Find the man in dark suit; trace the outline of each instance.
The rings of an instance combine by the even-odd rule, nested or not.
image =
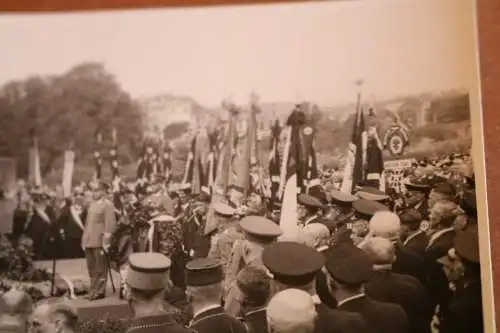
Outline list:
[[[373,269],[372,262],[366,253],[357,247],[346,243],[342,243],[333,247],[326,252],[326,262],[325,266],[327,274],[329,288],[332,294],[338,302],[338,308],[341,310],[360,314],[365,320],[370,332],[377,333],[384,333],[388,332],[399,333],[409,333],[409,325],[407,317],[403,308],[399,305],[375,301],[365,294],[363,286],[373,278]]]
[[[221,304],[222,294],[222,282],[224,278],[223,268],[220,263],[208,258],[198,258],[187,263],[186,268],[186,277],[187,293],[191,299],[193,311],[193,319],[188,327],[200,333],[211,333],[215,332],[222,333],[247,333],[245,326],[237,319],[226,314]]]
[[[264,264],[273,276],[272,287],[273,292],[277,292],[288,289],[299,289],[308,292],[314,301],[318,317],[314,329],[314,333],[332,332],[341,333],[369,332],[369,328],[361,316],[356,314],[349,313],[336,309],[332,309],[322,303],[315,290],[315,277],[321,269],[325,261],[324,256],[316,250],[305,245],[293,242],[279,242],[267,247],[262,254],[262,259]]]
[[[66,198],[64,205],[61,209],[57,222],[58,226],[64,231],[64,254],[60,257],[69,259],[78,258],[83,258],[85,254],[81,246],[81,239],[83,234],[85,217],[85,212],[82,205],[76,202],[80,201],[80,197],[84,194],[78,190],[76,190],[73,198]]]
[[[184,333],[192,332],[175,321],[174,313],[169,313],[164,310],[164,292],[168,293],[172,285],[168,278],[171,262],[169,258],[159,253],[147,252],[131,254],[129,258],[129,267],[126,275],[125,282],[128,291],[127,296],[134,317],[126,333],[152,333],[161,332]]]
[[[366,294],[376,301],[392,303],[400,305],[405,311],[407,315],[412,333],[430,333],[430,322],[432,318],[433,312],[427,291],[420,281],[412,276],[399,274],[392,271],[392,265],[395,260],[395,247],[393,243],[386,239],[376,237],[371,239],[364,245],[362,249],[372,260],[375,273],[373,278],[365,284],[365,290]]]
[[[403,247],[407,249],[415,252],[422,255],[425,253],[429,240],[424,230],[421,229],[422,218],[421,214],[415,209],[409,209],[400,214],[401,226],[401,243]]]
[[[443,309],[441,323],[439,329],[440,333],[454,333],[483,332],[484,328],[482,304],[480,264],[478,231],[477,228],[471,228],[457,235],[454,244],[454,255],[444,257],[439,261],[447,267],[450,267],[452,271],[457,269],[463,269],[463,273],[452,277],[452,274],[448,274],[449,278],[455,285],[456,291],[448,305]]]
[[[86,221],[81,243],[86,255],[87,263],[87,267],[91,283],[88,297],[90,301],[105,298],[107,280],[109,259],[107,254],[111,245],[111,238],[116,226],[116,220],[115,209],[112,203],[105,196],[108,189],[109,188],[107,184],[100,182],[97,189],[94,192],[94,200],[88,207]]]

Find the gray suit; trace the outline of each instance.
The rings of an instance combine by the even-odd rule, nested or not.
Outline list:
[[[110,238],[116,227],[116,218],[113,204],[108,200],[103,198],[99,200],[92,202],[89,207],[87,212],[87,216],[82,238],[82,247],[85,251],[87,262],[87,266],[91,282],[89,293],[89,298],[104,296],[106,288],[108,269],[107,257],[104,251],[104,245],[109,245]]]

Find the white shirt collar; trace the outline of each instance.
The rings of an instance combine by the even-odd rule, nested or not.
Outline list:
[[[202,313],[216,308],[220,308],[222,306],[218,304],[211,304],[213,305],[206,306],[200,309],[194,313],[193,318],[195,318]]]
[[[454,230],[454,227],[450,227],[438,231],[433,234],[432,235],[429,240],[429,242],[427,248],[428,249],[434,244],[437,239],[446,233],[450,232]]]
[[[308,225],[311,221],[315,220],[318,216],[316,215],[314,215],[310,217],[306,220],[305,219],[304,225]]]
[[[403,246],[405,246],[413,239],[419,235],[423,233],[423,231],[419,229],[415,232],[411,234],[407,237],[403,243]]]
[[[343,300],[338,302],[337,305],[339,307],[349,301],[356,299],[361,298],[365,296],[365,293],[360,293],[360,294],[349,297]]]

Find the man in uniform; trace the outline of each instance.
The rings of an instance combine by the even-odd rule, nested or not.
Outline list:
[[[90,204],[88,208],[85,226],[82,238],[82,247],[85,252],[90,280],[89,300],[94,300],[101,299],[105,297],[107,278],[109,263],[107,254],[110,247],[111,239],[113,233],[116,227],[116,218],[114,206],[105,196],[108,188],[107,184],[100,182],[97,189],[94,192],[93,197],[94,201]]]
[[[369,222],[374,215],[378,212],[386,212],[390,210],[387,207],[377,201],[364,199],[359,199],[353,202],[354,215],[356,219],[352,224],[352,238],[355,244],[360,243],[364,237],[368,234],[369,230]]]
[[[335,243],[345,241],[351,241],[351,235],[352,225],[356,220],[353,209],[353,204],[357,199],[356,197],[350,194],[335,190],[330,191],[331,203],[333,208],[336,212],[334,227],[335,235]],[[334,230],[329,230],[332,232]]]
[[[174,314],[166,312],[164,308],[164,293],[169,291],[171,284],[169,277],[169,271],[171,262],[169,258],[159,253],[150,252],[134,253],[130,255],[128,268],[125,280],[127,291],[127,298],[134,317],[127,332],[128,333],[165,332],[180,333],[187,333],[191,331],[178,324],[175,320]]]
[[[320,200],[310,195],[306,194],[299,194],[297,198],[298,204],[298,218],[303,226],[313,223],[318,223],[321,217],[321,211],[324,207]]]
[[[279,242],[266,248],[261,256],[264,264],[273,276],[272,287],[273,292],[275,293],[288,289],[299,289],[309,293],[314,302],[318,316],[314,331],[315,333],[330,332],[343,332],[348,333],[367,332],[367,328],[361,316],[343,312],[336,309],[332,309],[322,303],[316,292],[315,285],[316,277],[320,271],[325,261],[324,256],[316,250],[305,245],[294,242]]]
[[[408,249],[414,251],[422,256],[424,255],[429,240],[427,235],[423,229],[421,228],[422,218],[421,214],[415,209],[406,209],[400,216],[402,226],[401,231],[401,240],[403,247]]]
[[[389,199],[389,196],[384,192],[376,188],[372,187],[364,186],[359,189],[356,193],[357,196],[361,199],[363,199],[371,201],[375,201],[379,202],[383,204],[385,203],[385,201]]]
[[[365,320],[370,332],[375,333],[385,333],[390,332],[405,333],[409,333],[409,325],[407,317],[402,307],[395,304],[379,302],[372,299],[364,293],[364,284],[371,280],[373,276],[373,265],[371,260],[366,253],[357,247],[351,244],[344,243],[335,246],[325,252],[326,261],[325,268],[329,288],[337,303],[340,310],[356,313],[360,314]]]
[[[222,282],[224,278],[224,273],[221,264],[214,260],[207,258],[199,258],[189,262],[186,267],[186,275],[187,293],[191,300],[194,315],[189,327],[199,333],[247,333],[245,326],[238,320],[226,314],[221,304],[222,292]]]

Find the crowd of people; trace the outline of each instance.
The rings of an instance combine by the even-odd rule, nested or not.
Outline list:
[[[77,187],[62,205],[54,203],[54,197],[39,188],[32,189],[27,197],[20,194],[13,226],[13,241],[22,234],[32,237],[36,258],[54,258],[63,251],[67,257],[86,257],[91,285],[87,298],[92,301],[106,297],[108,270],[113,268],[121,272],[120,298],[127,299],[134,316],[128,332],[183,332],[310,333],[314,332],[483,333],[479,247],[474,177],[452,177],[446,172],[414,172],[412,177],[406,177],[405,191],[395,193],[389,188],[385,191],[361,185],[352,193],[342,192],[324,182],[297,196],[299,233],[294,239],[284,238],[280,223],[280,204],[269,201],[259,190],[249,193],[243,205],[237,206],[230,202],[214,202],[209,192],[193,193],[189,183],[167,188],[160,178],[152,182],[110,184],[100,181]],[[65,305],[39,305],[34,313],[22,310],[30,307],[25,295],[12,291],[3,295],[0,304],[0,326],[5,318],[24,318],[33,326],[38,312],[43,312],[48,332],[73,332],[76,315]],[[182,303],[189,309],[189,321],[177,321],[168,311]]]

